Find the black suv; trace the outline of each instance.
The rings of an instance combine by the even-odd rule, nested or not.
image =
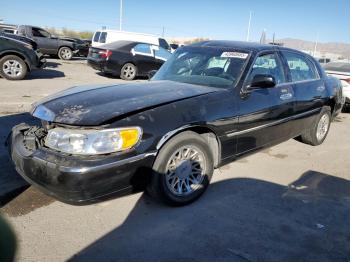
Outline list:
[[[34,69],[41,68],[45,66],[46,61],[42,54],[37,51],[37,46],[35,42],[27,38],[5,33],[0,33],[0,76],[9,80],[19,80],[24,79],[28,72]]]

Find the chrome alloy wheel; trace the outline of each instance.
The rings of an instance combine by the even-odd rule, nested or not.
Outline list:
[[[68,48],[62,48],[60,51],[60,56],[65,60],[70,60],[72,57],[72,51]]]
[[[18,76],[22,74],[23,68],[21,64],[18,61],[14,60],[7,60],[3,65],[3,72],[7,75],[11,77],[15,77]]]
[[[182,196],[190,194],[202,186],[202,182],[204,178],[206,170],[205,161],[205,157],[203,153],[197,147],[193,146],[184,146],[177,150],[171,157],[167,164],[166,169],[166,184],[169,190],[174,194],[178,196]]]
[[[316,136],[318,141],[319,141],[323,140],[326,135],[328,131],[330,120],[329,116],[328,114],[324,114],[320,119],[318,124],[317,127],[317,131]]]
[[[123,72],[122,73],[126,79],[133,79],[135,77],[136,71],[134,67],[130,65],[126,65],[123,69]]]

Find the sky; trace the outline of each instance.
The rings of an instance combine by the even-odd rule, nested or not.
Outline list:
[[[350,0],[334,0],[330,1],[322,0],[240,0],[174,0],[170,1],[162,0],[123,0],[123,18],[122,29],[126,31],[141,32],[161,35],[164,27],[165,37],[203,37],[213,39],[246,40],[249,17],[249,13],[252,12],[250,40],[258,41],[263,30],[266,30],[267,38],[271,39],[274,32],[277,38],[295,38],[312,41],[329,42],[345,42],[350,43],[349,20]],[[103,26],[112,29],[119,29],[119,12],[120,0],[61,0],[57,1],[29,0],[0,0],[0,17],[5,23],[18,24],[29,24],[44,27],[69,28],[67,29],[95,31]]]

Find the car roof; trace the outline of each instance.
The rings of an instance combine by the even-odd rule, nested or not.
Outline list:
[[[302,52],[294,49],[283,47],[277,45],[269,44],[262,44],[255,42],[234,41],[226,40],[207,40],[209,41],[204,41],[196,43],[190,45],[188,46],[201,47],[210,47],[223,48],[223,49],[227,48],[238,49],[242,50],[259,52],[262,51],[267,51],[272,50],[270,51],[279,50],[292,51],[303,55],[308,56],[308,54]]]

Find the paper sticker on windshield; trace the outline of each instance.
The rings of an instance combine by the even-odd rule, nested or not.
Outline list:
[[[223,52],[221,55],[221,57],[233,58],[246,59],[248,57],[248,53],[234,52]]]

